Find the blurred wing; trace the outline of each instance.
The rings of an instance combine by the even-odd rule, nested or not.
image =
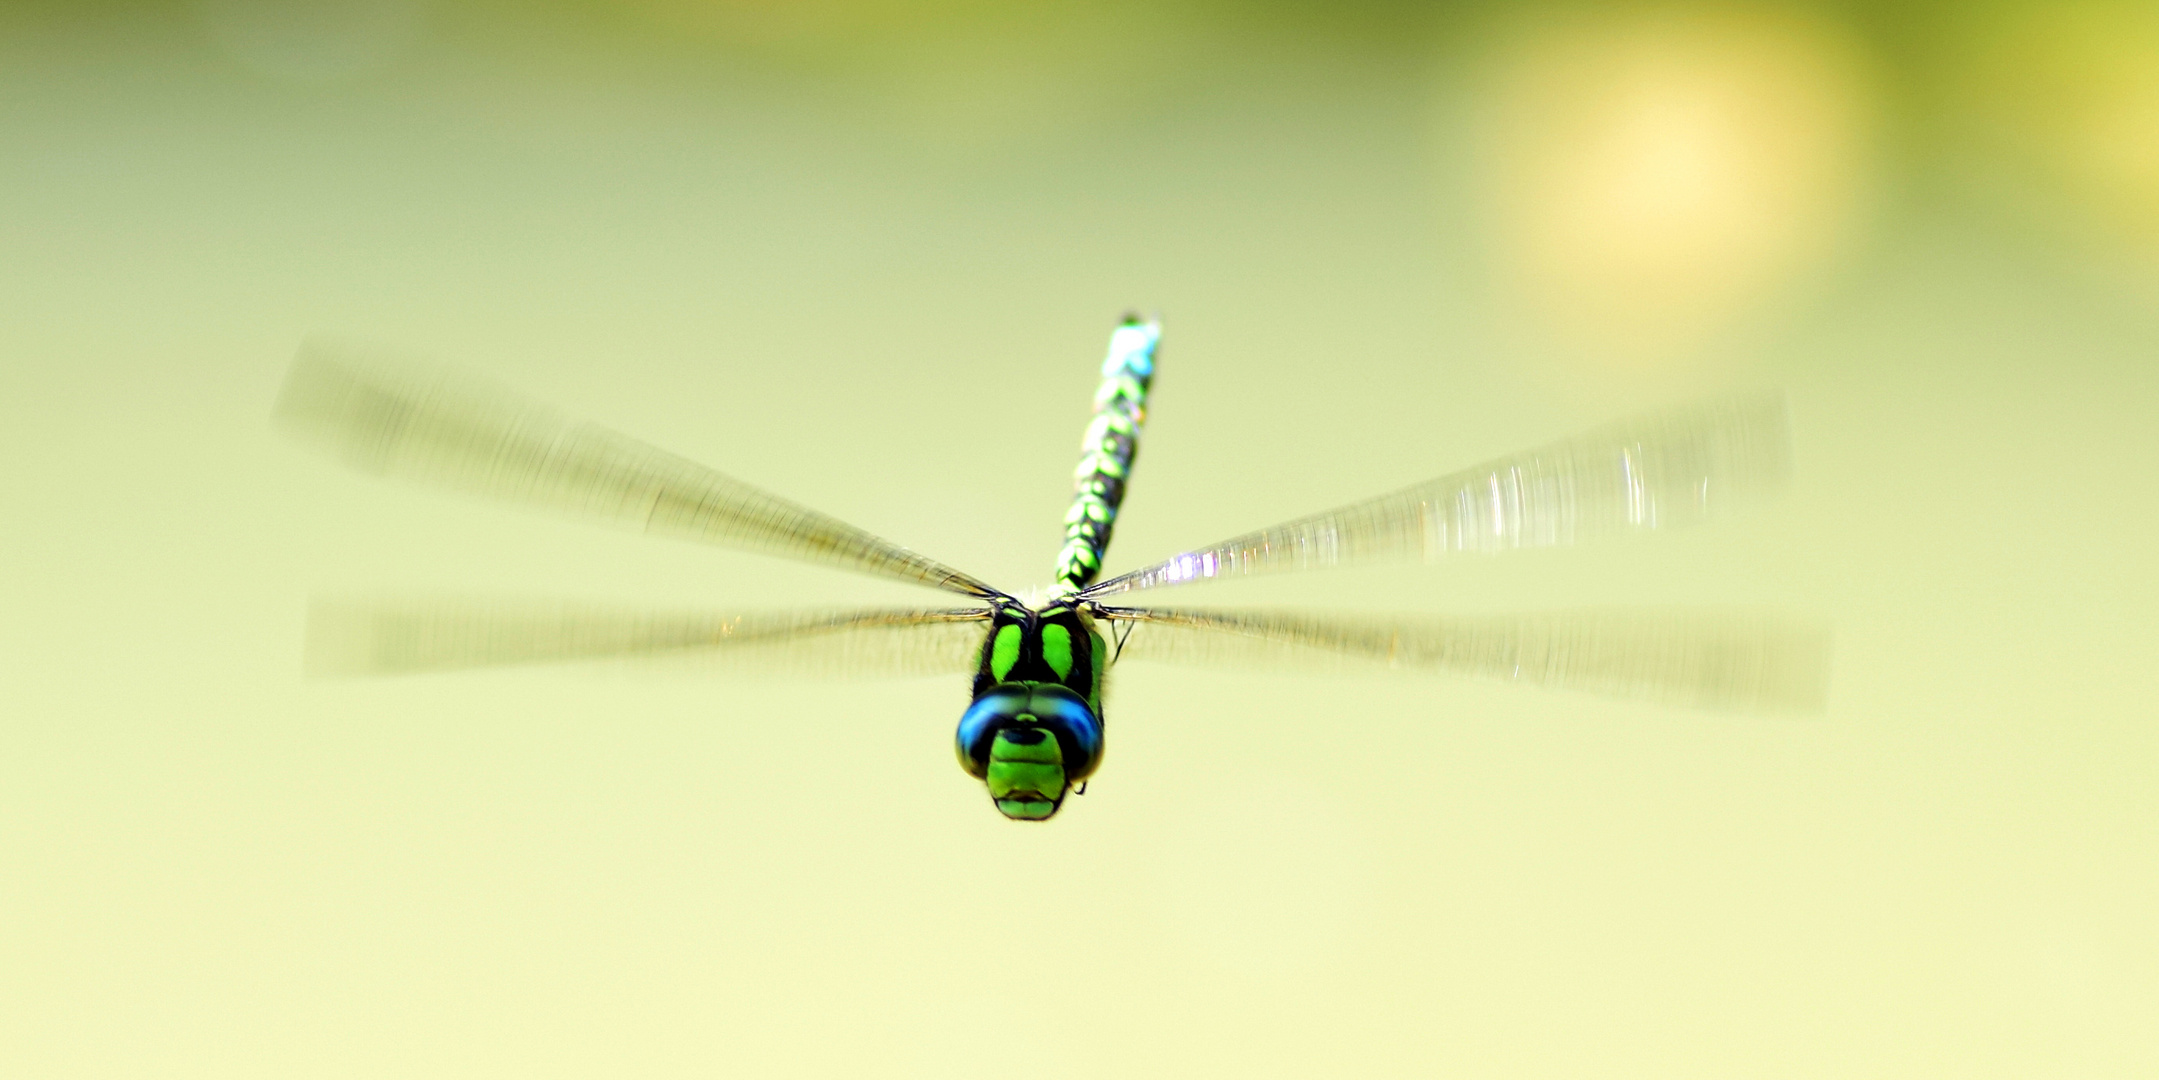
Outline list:
[[[739,670],[786,674],[887,676],[957,674],[975,669],[990,609],[810,611],[733,615],[692,612],[651,612],[559,602],[438,597],[415,599],[316,600],[309,609],[306,668],[315,675],[393,674],[544,662],[623,658],[687,657],[717,661]]]
[[[1790,470],[1788,419],[1781,394],[1719,400],[1617,424],[1582,436],[1422,483],[1400,491],[1236,537],[1096,584],[1081,594],[1090,598],[1211,578],[1440,557],[1456,551],[1490,552],[1571,544],[1595,535],[1682,525],[1741,499],[1776,489]]]
[[[1368,666],[1435,670],[1684,706],[1751,712],[1821,711],[1826,697],[1828,641],[1826,628],[1753,613],[1639,609],[1586,610],[1505,616],[1405,617],[1254,612],[1103,608],[1102,617],[1132,624],[1118,656],[1183,663],[1280,666],[1285,663],[1322,669]]]
[[[1004,595],[978,580],[829,516],[596,425],[572,422],[487,383],[350,356],[311,342],[297,356],[276,406],[276,417],[288,430],[364,472],[408,478],[621,523],[655,533],[837,566],[986,599]]]

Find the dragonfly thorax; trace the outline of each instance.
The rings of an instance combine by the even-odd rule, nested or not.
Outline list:
[[[1015,604],[999,608],[983,647],[971,703],[959,722],[954,748],[963,770],[984,782],[1001,813],[1019,820],[1043,820],[1055,814],[1067,792],[1087,778],[1099,764],[1104,746],[1100,704],[1102,640],[1074,607],[1054,605],[1039,611]]]

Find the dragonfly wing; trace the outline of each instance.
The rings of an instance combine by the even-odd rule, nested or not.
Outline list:
[[[1319,670],[1373,666],[1442,671],[1684,706],[1748,712],[1818,712],[1825,704],[1829,633],[1818,625],[1747,611],[1605,609],[1490,616],[1439,617],[1113,608],[1098,608],[1101,617],[1131,625],[1118,656],[1185,663],[1280,666],[1285,663]]]
[[[646,611],[558,601],[430,597],[425,598],[317,600],[309,608],[306,667],[315,675],[392,674],[546,662],[639,658],[693,658],[751,672],[835,676],[949,675],[971,671],[978,662],[990,609],[805,611],[746,614]]]
[[[1726,505],[1780,487],[1790,472],[1789,427],[1781,394],[1716,400],[1626,422],[1409,487],[1396,492],[1246,534],[1098,583],[1081,594],[1089,599],[1213,578],[1439,557],[1450,552],[1485,552],[1565,545],[1598,535],[1673,526],[1696,520]]]
[[[277,403],[276,417],[287,430],[365,472],[418,480],[625,524],[644,531],[815,562],[987,599],[1004,595],[981,581],[843,522],[605,428],[571,421],[486,382],[369,358],[311,341],[297,356]]]

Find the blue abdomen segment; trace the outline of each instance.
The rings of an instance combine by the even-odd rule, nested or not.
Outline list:
[[[1161,333],[1160,323],[1131,316],[1113,333],[1095,400],[1095,413],[1082,442],[1082,456],[1075,473],[1075,498],[1066,516],[1066,540],[1058,556],[1051,598],[1072,596],[1093,581],[1099,573],[1136,452]]]

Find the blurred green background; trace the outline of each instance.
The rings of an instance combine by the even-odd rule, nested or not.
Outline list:
[[[2159,1067],[2159,714],[2153,706],[2159,462],[2159,8],[2147,3],[1498,5],[774,0],[16,2],[0,17],[0,1074],[19,1077],[1149,1076],[2152,1077]],[[1099,781],[1047,828],[1006,823],[949,756],[963,682],[786,683],[594,667],[338,683],[300,678],[301,613],[311,592],[427,588],[725,608],[923,600],[927,594],[772,560],[648,540],[354,477],[274,439],[265,419],[284,365],[307,332],[362,336],[478,370],[1015,588],[1046,580],[1105,333],[1128,306],[1166,314],[1163,372],[1110,570],[1677,400],[1766,385],[1791,392],[1800,474],[1790,497],[1715,527],[1593,548],[1194,589],[1193,602],[1468,612],[1615,604],[1761,604],[1831,619],[1838,635],[1827,715],[1764,721],[1439,679],[1120,670]]]

